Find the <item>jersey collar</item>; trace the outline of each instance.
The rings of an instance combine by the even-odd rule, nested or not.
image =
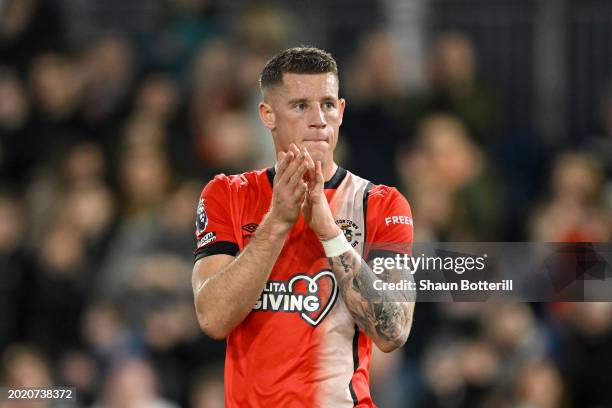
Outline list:
[[[329,180],[324,183],[324,189],[336,189],[341,183],[344,179],[347,173],[347,170],[337,165],[337,169],[333,176]],[[273,186],[273,182],[276,172],[275,167],[271,167],[266,169],[267,176],[271,186]]]

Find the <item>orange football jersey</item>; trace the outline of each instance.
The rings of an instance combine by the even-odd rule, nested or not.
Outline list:
[[[250,313],[228,336],[225,366],[225,407],[374,407],[369,388],[369,371],[372,342],[356,325],[344,303],[320,242],[301,216],[288,235],[263,292]],[[413,235],[411,211],[406,200],[396,189],[381,185],[377,186],[339,167],[335,174],[325,185],[325,193],[336,221],[353,247],[364,259],[369,260],[380,250],[408,253]],[[229,176],[218,175],[203,189],[198,205],[196,223],[197,246],[195,252],[196,259],[217,254],[237,255],[248,243],[271,204],[274,168]]]

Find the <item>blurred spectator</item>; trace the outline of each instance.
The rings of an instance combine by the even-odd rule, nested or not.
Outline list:
[[[225,39],[218,39],[200,47],[195,55],[192,74],[193,84],[192,102],[196,116],[192,119],[197,120],[199,114],[211,115],[240,107],[242,101],[237,88],[237,79],[233,74],[233,69],[239,65],[238,57],[232,50],[229,40]]]
[[[30,72],[30,83],[34,100],[40,108],[40,113],[43,119],[51,121],[57,121],[71,119],[77,108],[78,103],[81,90],[81,82],[79,77],[80,71],[73,61],[68,56],[57,53],[47,53],[41,55],[34,60]]]
[[[157,69],[168,72],[177,78],[182,78],[186,74],[195,52],[200,46],[220,35],[223,31],[223,26],[216,16],[214,2],[207,0],[169,0],[167,5],[162,28],[151,34],[145,43],[144,47],[146,59],[150,59],[152,63]]]
[[[92,356],[83,350],[71,350],[63,354],[57,365],[57,383],[66,386],[75,387],[77,390],[76,397],[80,404],[84,406],[91,406],[98,390],[99,375],[98,368],[95,361]]]
[[[607,374],[612,364],[612,303],[573,303],[568,318],[567,324],[563,326],[561,365],[563,374],[568,386],[568,391],[571,396],[573,406],[595,407],[602,406],[612,406],[612,391],[607,380]]]
[[[398,161],[404,185],[409,187],[408,195],[412,204],[414,218],[419,220],[419,228],[415,231],[417,241],[430,240],[484,240],[493,239],[499,221],[498,216],[502,211],[502,205],[496,193],[496,179],[487,166],[486,157],[482,151],[470,138],[464,125],[454,116],[438,114],[426,118],[419,126],[416,144],[411,151],[401,153]]]
[[[242,91],[236,78],[232,73],[234,68],[241,63],[230,47],[229,42],[217,41],[202,48],[198,54],[194,68],[195,80],[195,86],[192,96],[192,109],[189,114],[196,158],[200,167],[204,165],[217,169],[229,169],[234,172],[239,169],[249,167],[249,163],[254,159],[254,145],[249,140],[250,136],[248,119],[242,110],[248,101],[241,96]],[[216,78],[212,82],[209,78]]]
[[[489,146],[497,137],[497,130],[499,110],[497,98],[489,87],[485,85],[478,72],[477,55],[471,40],[464,34],[459,32],[444,32],[436,36],[426,70],[426,74],[429,78],[429,88],[428,93],[419,98],[414,107],[417,113],[417,118],[435,112],[447,112],[458,116],[466,125],[472,138],[483,147]]]
[[[191,389],[189,408],[222,408],[224,405],[224,390],[222,378],[223,378],[223,367],[217,366],[214,366],[200,373],[197,377]]]
[[[193,217],[195,203],[190,198],[197,195],[201,187],[198,183],[186,182],[173,191],[165,200],[163,205],[155,209],[153,217],[147,216],[124,220],[109,250],[106,265],[101,276],[99,292],[120,302],[130,326],[137,327],[142,341],[143,351],[159,374],[161,381],[160,392],[175,401],[183,401],[187,391],[186,386],[192,373],[203,364],[222,358],[223,348],[204,339],[199,330],[194,312],[190,282],[191,266],[191,253],[184,250],[193,241]]]
[[[372,397],[379,406],[390,407],[400,407],[405,405],[404,386],[402,382],[403,377],[401,376],[402,362],[402,350],[397,350],[391,353],[382,353],[378,348],[373,348],[370,369],[370,376]]]
[[[177,87],[170,78],[161,74],[151,74],[144,79],[137,92],[134,103],[134,107],[136,111],[152,119],[165,123],[170,121],[177,112],[179,105],[179,95]]]
[[[185,290],[178,292],[166,289],[151,287],[141,287],[129,293],[133,300],[126,303],[133,308],[139,307],[139,314],[134,317],[134,324],[138,326],[143,336],[146,356],[159,374],[160,380],[160,392],[167,398],[184,403],[183,397],[188,393],[188,384],[196,365],[205,362],[202,357],[192,354],[188,356],[186,352],[186,345],[194,341],[199,335],[199,328],[193,310],[191,297],[185,295]],[[200,343],[201,350],[211,354],[207,357],[211,362],[215,353],[213,348],[204,343]],[[146,284],[143,278],[139,284]]]
[[[43,171],[46,167],[56,165],[71,146],[81,140],[81,128],[77,111],[79,107],[82,85],[78,69],[73,60],[64,55],[52,53],[42,55],[35,59],[30,70],[29,81],[33,100],[37,109],[33,110],[32,126],[20,141],[20,150],[26,153],[29,163],[28,169],[30,173]]]
[[[20,142],[20,151],[26,152],[29,162],[29,169],[39,170],[43,166],[58,160],[66,149],[79,140],[81,127],[78,116],[78,112],[83,83],[81,72],[73,59],[60,53],[47,53],[39,56],[33,60],[29,73],[29,83],[33,101],[36,107],[33,111],[32,123],[33,129],[24,134],[24,138]]]
[[[0,95],[2,95],[0,109],[0,123],[3,131],[10,131],[22,126],[24,122],[28,119],[28,114],[29,102],[23,86],[19,78],[14,71],[8,68],[4,67],[0,70]]]
[[[176,287],[190,287],[191,251],[185,251],[185,246],[192,242],[195,205],[188,197],[197,196],[198,184],[186,182],[175,189],[163,204],[137,217],[123,218],[111,243],[102,266],[98,291],[112,297],[122,294],[133,284],[139,284],[140,273],[146,281],[155,280],[157,276],[164,277]],[[155,274],[143,267],[138,267],[139,264],[155,257],[168,262],[167,266],[172,265],[171,269],[155,268],[159,273]]]
[[[225,168],[235,173],[239,169],[251,167],[249,163],[253,160],[253,149],[249,141],[250,138],[248,118],[241,112],[225,112],[212,117],[206,124],[202,130],[201,139],[198,147],[206,162],[210,165],[216,168]]]
[[[531,238],[536,241],[553,242],[576,242],[597,241],[604,242],[609,240],[612,230],[610,216],[603,208],[602,195],[603,174],[591,158],[583,153],[569,152],[559,156],[553,165],[550,182],[550,195],[534,213],[532,223]]]
[[[258,168],[271,167],[276,161],[276,153],[274,144],[269,131],[260,120],[257,107],[262,98],[259,86],[259,76],[268,59],[278,51],[294,44],[300,22],[293,15],[275,7],[254,3],[246,8],[237,19],[235,30],[236,43],[239,47],[239,61],[236,74],[239,89],[242,89],[244,113],[248,119],[250,145],[253,150],[254,165],[249,168]]]
[[[26,145],[23,141],[26,137],[27,133],[32,130],[29,122],[30,116],[30,102],[24,86],[15,72],[3,66],[0,70],[0,177],[16,185],[22,181],[30,165],[30,154]]]
[[[131,216],[143,216],[158,208],[165,198],[170,185],[171,177],[169,165],[165,152],[151,144],[145,143],[141,145],[126,149],[120,163],[120,185],[123,191],[125,199],[124,215]]]
[[[558,408],[565,405],[564,396],[564,385],[557,369],[549,362],[534,362],[527,364],[521,368],[516,377],[515,394],[515,400],[512,406],[516,408]]]
[[[4,350],[12,342],[22,340],[26,333],[25,327],[29,319],[29,306],[30,298],[28,290],[28,284],[32,279],[33,269],[28,257],[22,248],[21,241],[24,237],[25,219],[20,201],[10,191],[0,191],[0,317],[0,350]]]
[[[137,338],[131,330],[127,327],[125,319],[118,308],[109,301],[103,300],[92,301],[83,312],[80,328],[81,331],[80,336],[83,340],[84,344],[96,359],[103,372],[110,365],[118,363],[121,359],[133,355],[137,355],[140,349],[140,345]]]
[[[64,44],[64,34],[62,28],[61,10],[56,0],[6,0],[0,6],[0,53],[3,57],[3,63],[7,63],[22,72],[27,68],[32,56],[44,51],[60,49]]]
[[[395,156],[401,134],[400,124],[402,89],[398,89],[399,75],[397,71],[398,61],[398,51],[392,35],[383,31],[373,31],[365,34],[361,39],[352,61],[345,65],[346,69],[346,81],[341,83],[341,96],[346,94],[347,103],[340,142],[349,145],[348,161],[350,170],[379,184],[397,185],[396,170],[389,159]]]
[[[136,91],[131,114],[127,120],[125,130],[127,139],[133,141],[139,140],[145,144],[155,144],[162,145],[167,152],[171,164],[180,177],[188,177],[194,174],[197,166],[189,136],[189,125],[186,118],[186,108],[181,90],[178,83],[168,75],[161,72],[155,72],[146,74]],[[151,133],[154,140],[148,140],[146,135]]]
[[[487,407],[510,406],[508,403],[518,391],[512,389],[524,374],[523,368],[545,360],[545,344],[543,335],[528,305],[517,303],[489,303],[485,309],[478,303],[454,303],[441,305],[442,319],[436,323],[438,332],[434,334],[424,355],[423,367],[426,385],[426,392],[419,406],[436,407]],[[535,398],[524,394],[532,391],[521,390],[520,399]],[[552,394],[550,398],[556,402],[560,396]]]
[[[529,306],[523,303],[493,303],[483,313],[484,336],[497,352],[500,360],[500,366],[498,382],[505,386],[509,386],[517,373],[520,366],[530,361],[539,361],[545,357],[545,340],[542,332]]]
[[[105,182],[107,164],[99,145],[89,142],[83,142],[75,145],[63,153],[62,158],[59,162],[42,169],[29,187],[25,195],[29,220],[29,234],[43,236],[48,229],[50,220],[60,219],[74,227],[86,242],[91,260],[97,262],[99,256],[113,227],[116,211],[115,195]],[[93,267],[88,270],[93,271],[97,268]],[[35,246],[32,241],[29,246]]]
[[[83,78],[83,96],[80,108],[81,119],[86,127],[87,131],[93,135],[109,149],[113,143],[117,142],[113,134],[119,127],[120,122],[127,114],[134,89],[134,82],[138,69],[135,51],[131,42],[128,38],[118,35],[104,37],[85,49],[81,58],[80,74]]]
[[[424,357],[424,375],[427,386],[427,390],[421,405],[434,408],[439,407],[463,407],[466,396],[464,381],[461,374],[459,355],[459,345],[450,343],[441,343],[430,348]]]
[[[37,279],[30,287],[32,303],[30,314],[30,338],[43,348],[54,362],[66,348],[78,346],[79,324],[82,310],[84,306],[89,292],[85,286],[86,270],[84,241],[76,228],[62,219],[49,223],[47,233],[40,242]]]
[[[65,210],[69,215],[71,222],[80,233],[87,249],[88,259],[98,264],[103,257],[109,240],[113,231],[116,214],[116,208],[113,194],[108,187],[100,182],[95,181],[90,183],[83,183],[75,186],[66,193]],[[92,268],[87,276],[94,276],[98,268]]]
[[[600,105],[599,114],[601,126],[601,132],[593,137],[588,143],[587,150],[597,161],[602,170],[605,177],[605,191],[603,191],[606,209],[608,213],[612,213],[612,78],[608,86],[603,95]]]
[[[19,250],[21,238],[23,240],[24,226],[24,215],[19,200],[9,191],[0,191],[0,254],[9,256]]]
[[[246,48],[264,55],[272,55],[277,51],[286,47],[296,35],[297,27],[299,23],[292,14],[288,13],[277,7],[264,6],[255,3],[248,6],[237,18],[236,31],[235,35],[238,41],[242,43]]]
[[[22,388],[41,388],[53,386],[53,382],[49,365],[43,353],[31,345],[18,343],[13,345],[6,349],[2,355],[2,379],[0,383],[3,386],[11,389]],[[9,402],[0,405],[4,408],[39,408],[52,407],[51,403],[36,401],[27,401]]]
[[[95,1],[63,0],[59,3],[65,17],[65,29],[67,34],[68,46],[76,48],[88,47],[98,39],[102,37],[119,33],[138,39],[159,30],[167,11],[167,5],[171,0],[132,0],[128,2],[121,0],[101,0]]]
[[[466,406],[486,406],[485,402],[492,396],[492,394],[499,385],[499,375],[501,367],[499,355],[491,343],[481,340],[473,340],[465,344],[461,353],[459,362],[464,380],[466,384]]]
[[[134,359],[128,359],[118,364],[111,372],[107,378],[101,400],[93,406],[96,408],[121,408],[125,407],[134,408],[144,407],[157,408],[170,408],[178,406],[168,401],[159,398],[157,394],[157,379],[155,373],[150,365],[146,361]]]
[[[64,166],[65,177],[69,185],[75,185],[99,181],[104,181],[106,177],[107,165],[102,151],[98,145],[92,142],[84,142],[73,146],[69,149]]]

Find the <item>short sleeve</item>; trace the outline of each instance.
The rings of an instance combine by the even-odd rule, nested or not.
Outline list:
[[[413,239],[413,222],[411,210],[409,204],[405,198],[397,189],[380,186],[385,188],[376,191],[372,191],[369,200],[367,217],[368,229],[373,232],[367,236],[367,261],[380,256],[391,253],[410,254],[411,252]]]
[[[217,254],[225,254],[234,256],[238,253],[239,249],[235,236],[231,212],[229,188],[227,177],[223,175],[218,175],[205,186],[201,194],[197,205],[195,226],[196,246],[194,253],[196,261],[204,257]]]

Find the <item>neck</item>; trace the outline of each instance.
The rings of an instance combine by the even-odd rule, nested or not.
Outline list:
[[[338,166],[334,161],[331,161],[322,166],[322,170],[325,181],[329,181],[333,176],[337,170]]]

